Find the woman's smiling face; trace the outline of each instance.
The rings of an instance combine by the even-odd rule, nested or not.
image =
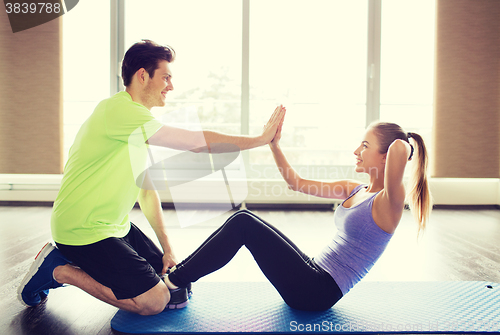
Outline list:
[[[369,128],[366,132],[362,141],[360,145],[354,152],[356,159],[356,167],[355,171],[359,173],[366,173],[370,174],[373,172],[378,172],[378,169],[383,170],[385,166],[385,160],[386,154],[381,154],[380,151],[379,141],[378,140],[373,129]]]

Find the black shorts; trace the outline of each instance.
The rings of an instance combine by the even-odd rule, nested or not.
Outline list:
[[[131,228],[128,234],[122,238],[111,237],[92,244],[80,246],[73,246],[56,243],[62,254],[98,282],[111,289],[117,299],[129,299],[146,292],[158,284],[161,279],[158,275],[163,267],[162,259],[163,254],[157,246],[137,227],[131,223]]]

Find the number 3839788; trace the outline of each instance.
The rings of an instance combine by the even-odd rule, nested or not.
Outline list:
[[[32,2],[34,3],[5,3],[6,11],[8,15],[12,13],[17,14],[40,14],[45,13],[49,14],[54,13],[60,13],[62,9],[60,3],[38,3]]]

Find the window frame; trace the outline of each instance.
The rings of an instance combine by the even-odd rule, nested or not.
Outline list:
[[[366,72],[367,84],[366,89],[365,120],[366,126],[380,118],[380,90],[381,36],[381,0],[368,0],[367,49],[367,57]],[[124,89],[121,78],[121,64],[125,51],[125,0],[111,0],[110,38],[111,42],[111,81],[110,94],[112,95]],[[249,135],[250,123],[250,37],[250,0],[242,0],[242,57],[241,62],[242,66],[241,99],[241,135]],[[248,175],[248,179],[262,179],[271,166],[267,165],[249,167],[249,151],[242,151],[242,156],[245,163],[247,172],[254,171]],[[321,172],[333,167],[321,165],[310,166],[294,165],[297,169],[313,170],[310,177],[325,179]],[[332,168],[336,171],[341,171],[341,175],[350,178],[364,179],[355,172],[353,166],[338,165]]]
[[[380,117],[380,56],[381,34],[381,0],[368,0],[368,54],[366,68],[367,83],[366,94],[366,126]],[[110,0],[111,10],[110,28],[111,36],[111,81],[110,93],[112,95],[124,89],[121,80],[121,72],[120,74],[121,63],[125,50],[124,42],[125,38],[125,0]],[[241,100],[241,135],[248,135],[249,129],[249,121],[250,99],[249,95],[250,87],[249,80],[250,54],[250,0],[242,0],[242,83],[241,87],[242,91]]]

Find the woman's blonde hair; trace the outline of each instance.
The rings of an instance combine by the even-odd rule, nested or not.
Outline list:
[[[396,139],[400,139],[409,143],[414,149],[413,157],[412,159],[416,161],[408,183],[407,196],[407,200],[410,208],[419,226],[419,233],[424,230],[428,221],[432,207],[432,200],[428,183],[427,173],[428,165],[428,156],[426,147],[422,137],[418,134],[413,132],[406,133],[399,125],[393,123],[381,122],[377,122],[370,125],[379,140],[380,149],[380,153],[387,153],[389,147]],[[414,145],[409,142],[411,138]]]

